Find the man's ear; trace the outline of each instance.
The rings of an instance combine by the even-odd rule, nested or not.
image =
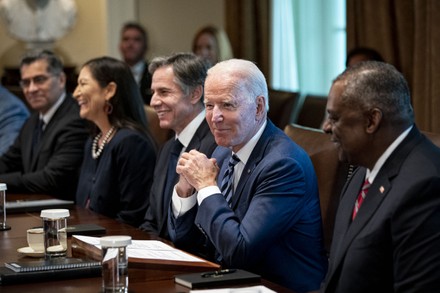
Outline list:
[[[376,132],[380,125],[383,115],[382,111],[378,108],[372,108],[367,114],[367,122],[366,129],[367,133],[372,133]]]
[[[67,75],[63,72],[60,73],[58,79],[59,77],[60,85],[61,83],[63,87],[65,87],[67,79],[66,76]]]
[[[108,101],[115,95],[117,87],[117,84],[115,82],[111,82],[106,86],[105,91],[105,97],[106,101]]]
[[[193,90],[191,94],[190,99],[191,104],[197,104],[200,100],[203,94],[203,87],[204,86],[200,85]]]
[[[256,118],[257,120],[263,116],[264,115],[266,111],[266,107],[265,100],[264,96],[258,96],[256,99],[256,107],[257,105],[256,114]]]

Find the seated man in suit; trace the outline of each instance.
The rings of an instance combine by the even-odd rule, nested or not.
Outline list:
[[[329,116],[323,128],[339,148],[339,158],[359,167],[354,172],[344,188],[336,215],[333,241],[330,253],[329,269],[322,292],[355,292],[359,293],[376,292],[440,292],[440,150],[420,132],[414,123],[414,117],[408,85],[403,76],[391,65],[381,62],[369,61],[350,67],[335,79],[330,90],[327,108]]]
[[[150,104],[151,96],[151,76],[148,69],[148,62],[144,59],[148,48],[147,34],[144,28],[140,24],[133,22],[128,22],[122,27],[121,31],[119,49],[123,59],[123,61],[129,65],[136,81],[139,86],[141,94],[145,104]]]
[[[173,204],[174,238],[185,237],[186,220],[192,217],[196,224],[205,234],[216,250],[216,258],[223,266],[246,269],[262,275],[264,278],[287,287],[297,292],[306,292],[318,290],[326,272],[326,260],[323,244],[320,209],[316,176],[309,155],[267,119],[268,103],[268,90],[264,76],[254,63],[244,60],[233,59],[218,63],[209,70],[205,84],[205,97],[206,119],[219,147],[214,152],[211,159],[201,152],[193,150],[182,154],[177,167],[180,178],[174,189],[181,203]]]
[[[8,191],[19,193],[31,193],[50,194],[60,198],[73,199],[75,194],[80,165],[82,160],[84,144],[87,136],[83,121],[79,116],[79,107],[70,94],[66,94],[65,89],[66,79],[61,61],[52,52],[46,51],[30,52],[21,60],[20,67],[21,79],[20,83],[27,101],[34,112],[23,126],[15,142],[4,155],[0,157],[0,182],[7,184]]]
[[[151,105],[157,113],[161,128],[172,129],[176,135],[167,142],[160,151],[156,164],[153,184],[150,195],[150,203],[145,217],[145,221],[140,228],[146,231],[153,232],[165,239],[170,239],[168,231],[169,227],[167,219],[169,212],[173,187],[177,181],[176,166],[178,157],[183,149],[187,151],[194,149],[206,153],[209,157],[216,146],[214,139],[204,118],[205,114],[203,99],[203,87],[206,76],[207,66],[203,60],[190,53],[180,53],[165,57],[157,57],[150,63],[150,71],[153,77],[152,82],[152,95]],[[196,232],[193,238],[194,243],[188,246],[175,242],[176,247],[193,252],[204,254],[200,245],[204,244],[204,238],[195,225],[191,228]],[[201,244],[195,249],[194,242]]]
[[[0,84],[0,156],[7,151],[7,150],[14,141],[23,125],[29,116],[29,112],[26,105],[17,97]]]

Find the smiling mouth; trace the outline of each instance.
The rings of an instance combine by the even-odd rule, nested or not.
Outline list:
[[[165,110],[159,110],[161,111],[156,111],[156,115],[157,114],[159,118],[165,115],[171,111]]]

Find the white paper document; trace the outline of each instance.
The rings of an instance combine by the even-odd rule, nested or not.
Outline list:
[[[204,262],[204,260],[193,256],[164,243],[160,241],[156,240],[132,240],[132,244],[127,246],[127,253],[129,258],[153,259],[164,260],[180,261],[197,262]],[[95,246],[101,249],[100,242],[100,238],[96,237],[77,235],[72,235],[81,241]]]
[[[258,286],[247,287],[239,288],[217,289],[197,290],[191,290],[190,293],[276,293],[276,292],[264,286],[260,285]]]

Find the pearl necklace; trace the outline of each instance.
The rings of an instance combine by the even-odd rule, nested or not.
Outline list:
[[[101,138],[102,134],[102,132],[95,136],[92,146],[92,155],[93,159],[97,159],[99,157],[108,141],[111,136],[114,132],[116,128],[113,125],[109,131],[108,131],[104,137],[102,142],[98,149],[97,148],[99,139]]]

